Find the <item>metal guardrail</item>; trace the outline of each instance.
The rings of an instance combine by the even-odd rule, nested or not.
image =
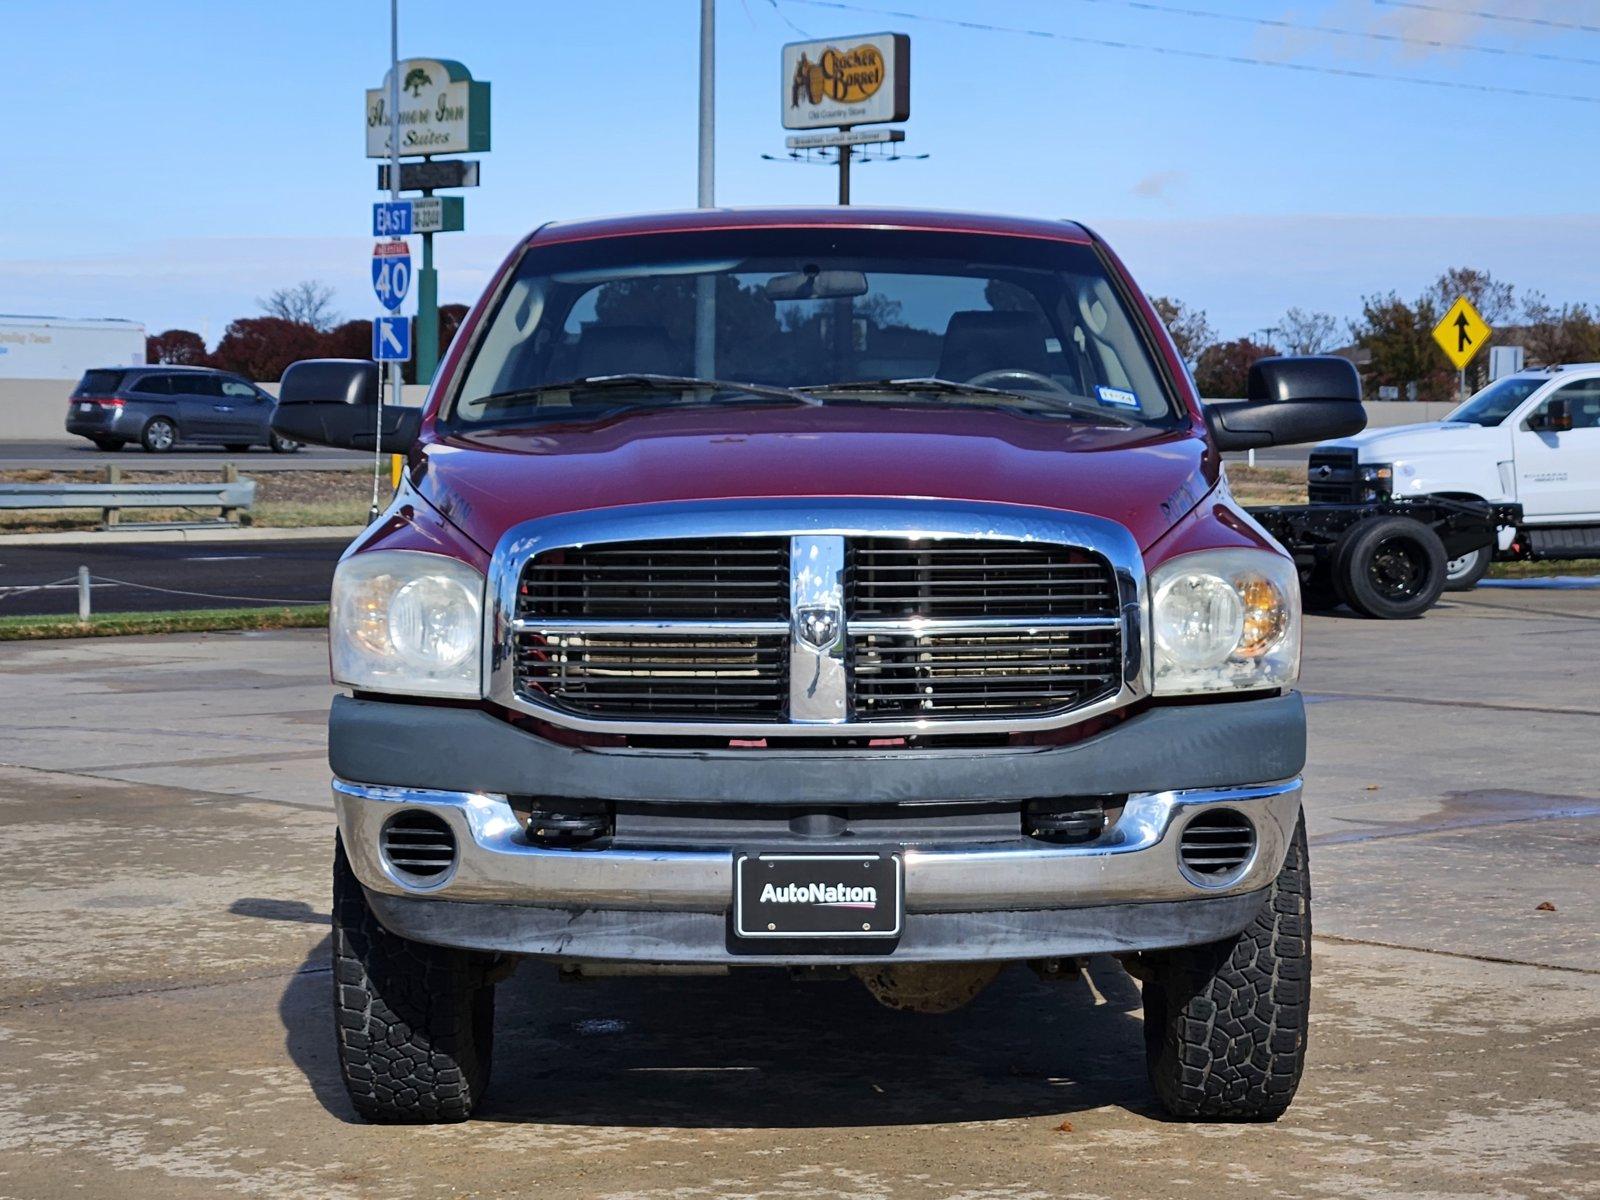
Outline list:
[[[0,510],[101,510],[103,523],[110,526],[120,524],[120,513],[122,509],[155,508],[219,509],[222,521],[234,521],[239,511],[252,507],[256,490],[255,479],[241,478],[212,483],[135,484],[121,482],[99,483],[76,482],[0,483]]]

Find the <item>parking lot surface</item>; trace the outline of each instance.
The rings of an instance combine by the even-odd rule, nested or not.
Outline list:
[[[1315,896],[1316,984],[1309,1066],[1296,1106],[1275,1126],[1191,1126],[1160,1120],[1143,1081],[1137,986],[1106,959],[1072,982],[1043,983],[1016,967],[968,1009],[939,1018],[886,1012],[854,984],[792,984],[765,975],[562,984],[532,963],[501,989],[494,1080],[479,1119],[460,1127],[376,1128],[357,1123],[344,1099],[333,1058],[326,942],[331,824],[324,753],[326,646],[313,632],[26,643],[0,649],[0,838],[8,865],[0,884],[0,1197],[122,1196],[671,1198],[1284,1197],[1588,1197],[1600,1189],[1600,590],[1482,589],[1406,624],[1314,616],[1305,639],[1313,748],[1306,786]]]

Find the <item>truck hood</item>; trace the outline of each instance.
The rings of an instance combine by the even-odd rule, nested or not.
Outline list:
[[[1504,439],[1504,430],[1498,427],[1486,427],[1467,422],[1436,421],[1368,430],[1354,436],[1322,443],[1316,449],[1357,449],[1359,463],[1383,463],[1401,459],[1414,459],[1422,455],[1470,452],[1498,447]]]
[[[1128,528],[1142,547],[1150,545],[1196,504],[1216,481],[1217,463],[1193,429],[1132,429],[974,409],[833,404],[816,408],[764,407],[662,409],[592,420],[450,436],[423,443],[410,475],[417,491],[474,542],[491,551],[507,529],[529,519],[616,506],[677,501],[806,497],[915,498],[998,502],[1073,511],[1113,519]]]

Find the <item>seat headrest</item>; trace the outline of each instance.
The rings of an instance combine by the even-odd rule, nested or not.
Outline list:
[[[963,382],[997,369],[1017,368],[1043,373],[1049,368],[1045,344],[1048,330],[1042,318],[1033,312],[1017,311],[961,310],[951,314],[944,336],[937,374],[940,378]]]
[[[682,374],[682,368],[667,330],[662,326],[642,324],[591,324],[582,330],[577,343],[574,372],[577,377],[639,373],[658,374]]]

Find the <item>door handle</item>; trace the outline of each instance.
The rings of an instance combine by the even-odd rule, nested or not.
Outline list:
[[[214,411],[220,412],[224,412],[224,413],[233,411],[231,406],[223,405],[214,405]]]

